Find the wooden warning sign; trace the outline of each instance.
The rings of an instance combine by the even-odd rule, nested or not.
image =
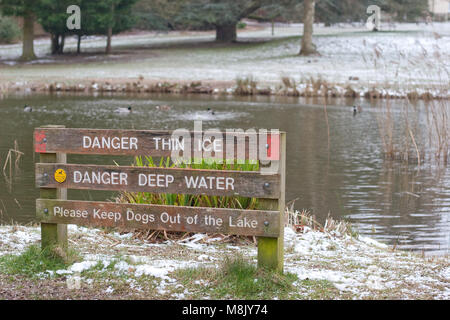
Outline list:
[[[162,131],[128,130],[70,129],[57,126],[49,126],[36,129],[34,135],[35,151],[40,153],[40,163],[36,163],[36,185],[41,191],[41,196],[36,201],[36,213],[41,222],[42,247],[58,244],[67,247],[67,224],[190,232],[223,233],[258,237],[258,264],[263,267],[283,270],[283,247],[285,175],[285,133],[212,133]],[[257,159],[266,166],[268,161],[276,164],[273,171],[204,170],[200,169],[66,164],[66,153],[83,154],[119,155],[172,156],[174,151],[178,151],[186,158],[243,159]],[[259,210],[252,210],[121,203],[66,200],[66,189],[82,189],[177,194],[259,198]]]

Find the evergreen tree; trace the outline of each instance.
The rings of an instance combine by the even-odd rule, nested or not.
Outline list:
[[[111,46],[112,36],[113,35],[132,28],[136,21],[135,17],[132,14],[132,8],[138,0],[102,0],[104,1],[97,1],[97,3],[104,2],[108,6],[110,10],[106,11],[105,15],[105,19],[107,22],[107,40],[106,53],[110,54],[112,50]]]
[[[162,30],[164,31],[178,29],[184,29],[189,28],[189,25],[183,23],[183,19],[177,20],[179,18],[189,0],[139,0],[134,7],[133,5],[132,13],[136,18],[136,27],[143,30]]]
[[[206,27],[210,26],[216,28],[216,41],[225,42],[232,42],[237,40],[237,23],[242,19],[248,16],[259,8],[272,2],[268,0],[192,0],[190,1],[186,1],[183,11],[178,18],[178,22],[182,20],[184,24],[197,27],[201,25]]]
[[[93,35],[107,35],[106,53],[111,53],[111,43],[112,35],[129,29],[133,26],[134,18],[131,14],[131,7],[135,4],[137,0],[98,0],[94,1],[90,0],[41,0],[36,10],[39,20],[45,31],[50,32],[52,41],[51,50],[52,54],[62,54],[64,50],[65,40],[66,36],[76,35],[78,39],[77,53],[81,51],[81,42],[82,36]],[[67,27],[67,20],[69,16],[66,9],[71,5],[78,5],[81,10],[81,30],[69,30]]]
[[[420,0],[375,0],[373,4],[380,6],[381,10],[386,13],[391,14],[395,20],[400,22],[407,21],[413,21],[416,19],[424,16],[428,9],[428,1]]]
[[[67,29],[67,20],[69,16],[67,13],[67,8],[71,5],[80,5],[81,1],[79,0],[60,0],[56,1],[52,0],[41,0],[39,4],[36,6],[35,11],[39,21],[45,31],[51,34],[51,54],[62,54],[64,49],[65,41],[66,36],[73,34],[75,31]]]
[[[34,34],[35,12],[36,5],[39,5],[39,0],[0,0],[0,8],[3,14],[5,15],[21,17],[23,18],[22,56],[21,56],[20,60],[24,61],[28,61],[36,59],[36,56],[34,50]]]

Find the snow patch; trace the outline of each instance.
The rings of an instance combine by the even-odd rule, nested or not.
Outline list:
[[[98,262],[96,261],[84,261],[82,262],[76,263],[72,265],[69,269],[70,271],[80,273],[84,271],[88,270],[95,266]]]
[[[380,248],[388,248],[388,246],[387,245],[377,241],[371,238],[359,235],[358,240],[359,240],[369,245],[371,245]]]

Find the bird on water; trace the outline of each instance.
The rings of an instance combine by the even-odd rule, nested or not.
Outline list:
[[[354,117],[357,113],[361,113],[362,111],[362,107],[360,105],[356,106],[354,104],[353,109],[353,113]]]
[[[25,105],[23,111],[26,112],[32,112],[32,107],[31,106]]]
[[[122,107],[115,110],[115,113],[131,113],[132,111],[132,107],[130,106],[126,108],[122,108]]]

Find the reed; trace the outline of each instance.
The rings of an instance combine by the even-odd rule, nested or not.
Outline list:
[[[294,209],[296,199],[286,204],[285,215],[285,226],[290,228],[299,233],[305,232],[308,228],[317,231],[323,232],[330,233],[337,236],[342,236],[346,235],[356,237],[357,233],[353,231],[351,223],[343,220],[340,221],[336,220],[329,215],[328,216],[323,225],[316,220],[315,215],[311,214],[309,210],[303,209],[299,211]]]
[[[450,106],[447,100],[432,100],[424,102],[424,106],[419,106],[415,100],[405,99],[402,106],[393,110],[390,99],[379,103],[379,111],[377,114],[377,121],[385,159],[392,160],[398,160],[410,163],[416,163],[420,167],[425,161],[434,162],[439,165],[446,165],[448,162],[449,153],[450,123],[449,119],[450,115]]]
[[[200,207],[208,207],[252,210],[257,208],[258,203],[258,199],[254,198],[217,196],[178,194],[156,194],[145,192],[131,192],[121,191],[115,200],[120,203],[149,204]],[[247,160],[240,165],[236,162],[219,164],[214,162],[208,162],[203,159],[199,163],[185,164],[182,163],[178,164],[171,161],[170,157],[161,157],[158,161],[149,156],[135,158],[134,166],[143,167],[180,168],[223,170],[252,171],[259,171],[259,163]],[[158,241],[171,239],[182,240],[192,235],[191,233],[177,232],[171,232],[152,230],[135,230],[135,236],[142,239],[153,241]],[[235,241],[238,237],[220,235],[224,240],[231,241]],[[249,239],[249,237],[240,237],[243,239]]]
[[[253,76],[249,76],[245,78],[238,78],[235,80],[236,84],[236,87],[234,91],[234,94],[239,95],[255,95],[258,93],[257,86],[257,82],[258,81],[254,80]]]
[[[20,151],[19,150],[18,144],[16,139],[14,142],[14,148],[9,150],[5,159],[5,160],[2,171],[7,184],[10,190],[11,190],[12,186],[12,181],[13,165],[14,163],[14,169],[15,171],[19,169],[19,163],[22,156],[24,156],[24,153]]]
[[[427,114],[428,138],[429,144],[434,154],[434,157],[439,164],[447,164],[449,155],[450,123],[450,103],[446,100],[431,100],[427,105]]]

